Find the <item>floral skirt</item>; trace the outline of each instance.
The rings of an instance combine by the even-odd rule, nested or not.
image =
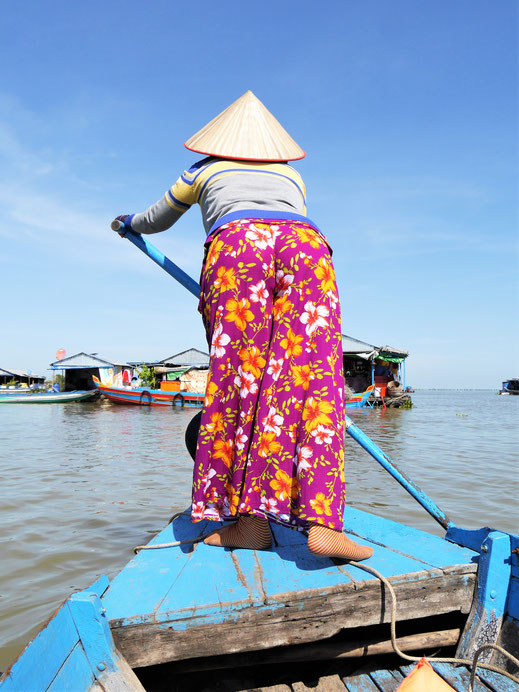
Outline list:
[[[222,226],[207,239],[201,278],[202,293],[200,307],[210,347],[210,367],[194,469],[192,520],[228,520],[243,514],[259,515],[292,527],[306,528],[311,521],[342,530],[344,502],[344,438],[345,418],[340,313],[336,281],[329,248],[323,236],[309,224],[293,221],[242,220]]]

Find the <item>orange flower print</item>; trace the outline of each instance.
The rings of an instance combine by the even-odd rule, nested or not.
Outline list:
[[[259,377],[263,369],[266,364],[266,360],[262,357],[259,348],[254,346],[249,349],[241,349],[238,354],[242,362],[242,367],[243,371],[250,372],[253,374],[255,378]]]
[[[321,242],[318,236],[315,231],[302,227],[298,227],[300,228],[295,229],[300,239],[304,242],[310,243],[311,247],[316,248],[320,247]]]
[[[261,435],[260,443],[258,448],[258,452],[259,456],[265,458],[271,454],[275,454],[280,451],[281,447],[280,443],[276,441],[276,434],[273,432],[266,432]]]
[[[254,317],[253,313],[249,310],[250,302],[245,298],[238,300],[230,299],[226,301],[226,307],[227,313],[224,318],[229,322],[234,322],[240,331],[244,331],[248,322],[252,321]]]
[[[223,414],[220,412],[216,412],[211,414],[211,422],[206,425],[207,430],[212,433],[216,433],[224,430],[223,418]]]
[[[282,501],[286,499],[296,499],[299,489],[299,485],[297,479],[290,476],[280,468],[276,472],[275,477],[270,483],[271,488],[274,490],[277,498]]]
[[[221,459],[228,468],[230,468],[233,459],[234,453],[234,448],[233,439],[226,440],[216,440],[214,444],[214,448],[213,457],[216,459]]]
[[[240,501],[240,496],[236,492],[233,487],[228,487],[228,494],[225,502],[231,515],[235,515],[237,513],[237,509]]]
[[[321,257],[317,267],[315,270],[315,276],[322,281],[320,285],[322,291],[326,293],[329,291],[333,291],[335,287],[335,273],[332,265],[327,260],[327,258]]]
[[[273,307],[274,318],[277,320],[284,314],[288,313],[292,310],[293,306],[292,302],[288,300],[288,294],[284,294],[283,296],[275,301]]]
[[[328,426],[332,424],[332,420],[327,414],[333,410],[333,405],[330,401],[316,399],[313,397],[309,397],[305,403],[302,417],[305,422],[306,430],[310,433],[320,425]]]
[[[221,289],[221,291],[231,290],[236,288],[236,283],[234,270],[231,268],[227,269],[222,266],[217,269],[217,277],[214,281],[214,286]]]
[[[221,240],[216,240],[211,243],[209,251],[207,256],[206,261],[207,266],[213,266],[217,261],[222,250],[223,250],[224,244]]]
[[[315,512],[320,515],[324,514],[327,516],[331,516],[332,514],[330,507],[332,501],[331,498],[327,498],[324,493],[318,492],[314,500],[310,500],[310,504]]]
[[[218,390],[218,385],[214,382],[208,381],[206,388],[204,404],[206,407],[212,404],[215,395]]]
[[[293,366],[291,370],[293,381],[295,386],[302,386],[303,390],[308,391],[311,381],[315,379],[315,375],[311,368],[309,364],[301,366]]]
[[[293,356],[298,357],[302,352],[302,346],[299,344],[303,341],[304,337],[296,334],[289,327],[287,336],[285,339],[281,340],[280,344],[281,348],[285,349],[285,358],[289,358]]]

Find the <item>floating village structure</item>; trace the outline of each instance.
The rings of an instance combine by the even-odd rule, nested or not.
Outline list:
[[[377,396],[385,397],[389,382],[398,382],[404,391],[406,390],[405,371],[405,361],[409,354],[408,351],[388,346],[375,346],[343,334],[342,340],[343,360],[346,385],[354,392],[363,392],[373,383],[376,387],[375,391]]]
[[[97,377],[102,383],[109,383],[119,385],[123,385],[123,377],[124,371],[129,368],[127,364],[121,363],[100,358],[97,353],[89,354],[83,352],[68,357],[54,362],[50,364],[50,369],[54,371],[62,371],[64,375],[63,391],[88,390],[94,390],[95,388],[93,377]]]
[[[17,369],[5,368],[0,368],[0,388],[17,387],[30,387],[33,385],[43,385],[45,378],[44,376],[33,374],[29,371],[29,372]]]

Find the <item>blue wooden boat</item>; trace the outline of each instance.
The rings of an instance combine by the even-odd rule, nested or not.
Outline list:
[[[355,395],[345,401],[345,408],[348,409],[358,408],[362,408],[368,405],[368,400],[370,396],[375,389],[375,384],[369,386],[365,391]]]
[[[302,533],[273,525],[274,546],[267,551],[227,550],[204,545],[200,539],[215,526],[213,522],[191,523],[188,511],[177,516],[146,546],[137,546],[135,558],[110,582],[103,576],[89,588],[70,596],[0,679],[0,692],[20,692],[167,689],[215,689],[208,680],[238,680],[230,689],[270,689],[298,692],[309,689],[302,680],[308,667],[321,677],[319,689],[392,692],[413,666],[408,661],[390,662],[382,657],[394,649],[426,653],[444,647],[456,647],[456,657],[469,662],[476,652],[479,658],[476,681],[479,692],[519,690],[519,670],[512,679],[480,665],[495,666],[513,676],[513,665],[501,651],[480,648],[487,643],[517,657],[519,646],[519,537],[488,528],[468,530],[458,527],[347,418],[347,432],[372,454],[446,530],[444,538],[350,507],[345,510],[345,527],[358,543],[374,546],[374,556],[361,564],[311,556]],[[456,665],[431,656],[434,669],[457,690],[467,690],[471,673],[465,664]],[[390,622],[399,634],[390,636]],[[324,661],[327,674],[319,675]]]
[[[0,395],[0,404],[44,404],[61,403],[82,401],[93,398],[98,394],[97,390],[79,390],[70,392],[45,392],[25,393],[18,395]]]

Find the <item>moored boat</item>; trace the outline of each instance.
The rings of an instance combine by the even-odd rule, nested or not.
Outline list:
[[[0,393],[0,404],[42,404],[61,403],[83,401],[97,396],[97,390],[79,390],[70,392],[46,392],[24,393],[17,396],[10,394],[5,396]]]
[[[361,408],[368,405],[368,400],[370,396],[375,389],[375,384],[369,386],[365,391],[354,395],[345,401],[345,409]]]
[[[119,404],[128,404],[146,406],[178,407],[189,406],[194,406],[198,407],[203,406],[204,398],[204,393],[198,392],[189,392],[177,390],[157,389],[145,387],[117,387],[102,384],[98,378],[94,376],[93,381],[99,392],[112,402]]]
[[[512,378],[502,383],[502,388],[499,392],[499,394],[519,395],[519,378]]]

